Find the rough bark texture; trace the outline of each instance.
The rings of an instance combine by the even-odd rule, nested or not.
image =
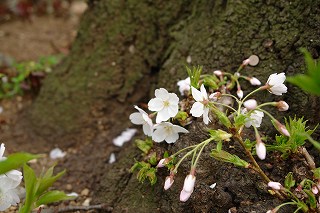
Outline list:
[[[271,73],[284,72],[288,75],[301,72],[304,68],[303,58],[298,50],[301,47],[307,47],[316,59],[320,55],[320,33],[319,0],[294,1],[258,0],[242,1],[238,0],[230,1],[225,0],[207,1],[169,1],[131,0],[97,1],[91,0],[87,11],[82,20],[80,29],[70,55],[47,79],[36,102],[30,110],[29,118],[42,136],[56,135],[52,140],[59,138],[69,138],[71,144],[83,139],[89,129],[95,129],[97,135],[106,130],[111,133],[104,139],[110,144],[113,137],[129,125],[128,116],[133,110],[132,105],[152,97],[155,88],[164,87],[176,92],[176,81],[186,77],[184,66],[187,57],[191,56],[193,65],[203,65],[205,73],[209,73],[216,69],[234,71],[243,59],[254,53],[261,58],[258,67],[245,69],[244,74],[257,76],[263,83]],[[104,165],[105,176],[98,187],[97,202],[106,202],[113,206],[116,212],[225,212],[232,207],[237,207],[238,212],[250,212],[251,207],[258,212],[263,212],[275,205],[273,198],[265,193],[265,189],[255,175],[229,165],[214,161],[208,157],[203,157],[198,173],[195,191],[188,203],[179,203],[178,197],[183,180],[188,170],[187,165],[180,170],[172,190],[164,192],[162,186],[166,172],[160,172],[159,183],[152,187],[147,184],[141,184],[128,172],[134,157],[139,158],[139,152],[130,144],[119,155],[119,160],[114,166]],[[290,104],[290,115],[303,115],[310,120],[312,125],[320,121],[319,98],[308,96],[290,85],[287,94],[281,97]],[[189,128],[195,134],[184,136],[173,146],[160,145],[162,149],[176,150],[185,145],[200,142],[203,137],[195,125]],[[274,100],[275,96],[264,93],[255,98],[265,100]],[[215,182],[219,184],[214,191],[207,186]],[[286,116],[283,112],[278,117]]]

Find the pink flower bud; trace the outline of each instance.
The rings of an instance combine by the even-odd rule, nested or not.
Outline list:
[[[266,157],[266,148],[264,143],[263,142],[260,142],[256,143],[256,153],[258,157],[262,160],[264,160]]]
[[[180,201],[185,202],[189,199],[192,193],[193,192],[190,193],[183,190],[182,190],[180,194]]]
[[[313,194],[318,194],[319,192],[319,190],[317,186],[315,185],[314,185],[311,190],[312,190]]]
[[[248,79],[250,80],[248,81],[252,84],[250,85],[261,85],[261,83],[257,78],[253,77],[252,77]]]
[[[238,91],[237,89],[237,95],[241,100],[243,97],[243,92],[240,88]]]
[[[280,101],[276,103],[276,107],[277,107],[279,111],[287,111],[289,109],[289,105],[284,101]]]
[[[289,132],[284,125],[279,122],[280,121],[275,120],[274,122],[275,122],[276,127],[280,133],[288,137],[290,137],[290,133]]]
[[[272,182],[272,181],[268,183],[268,186],[275,190],[280,190],[282,186],[279,182]]]
[[[184,183],[183,189],[184,191],[192,193],[194,188],[196,177],[193,175],[190,174],[186,176]]]
[[[166,159],[161,159],[157,165],[157,168],[161,168],[165,166],[166,164],[165,163]]]
[[[167,176],[165,180],[164,189],[167,190],[173,185],[174,181],[173,176],[171,175],[169,176]]]
[[[252,66],[256,66],[259,62],[259,57],[255,55],[251,55],[248,59],[249,59],[249,65]]]
[[[223,74],[223,72],[219,70],[217,70],[213,72],[216,76],[222,76]]]
[[[242,104],[248,109],[246,110],[252,110],[256,108],[257,106],[257,101],[253,99],[250,99],[246,101]]]

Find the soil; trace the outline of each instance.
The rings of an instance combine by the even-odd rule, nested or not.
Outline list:
[[[23,119],[27,108],[32,105],[35,98],[34,94],[25,93],[24,95],[14,97],[10,99],[0,100],[0,106],[4,109],[0,116],[0,143],[5,143],[6,147],[5,155],[15,152],[21,152],[40,153],[45,155],[31,164],[38,174],[44,169],[50,168],[57,161],[56,172],[67,169],[67,173],[54,186],[55,189],[62,190],[68,193],[75,192],[80,195],[75,201],[60,203],[58,207],[63,207],[66,205],[76,206],[90,203],[93,192],[92,188],[93,183],[98,184],[99,178],[94,171],[98,167],[97,162],[108,163],[108,158],[111,152],[115,150],[114,146],[105,144],[102,138],[90,143],[93,139],[94,133],[88,131],[86,141],[80,145],[74,145],[72,147],[68,141],[60,141],[56,143],[52,143],[45,138],[41,138],[27,132],[25,126],[19,125]],[[41,57],[45,56],[61,54],[67,55],[71,45],[77,33],[77,27],[82,14],[86,6],[83,1],[75,1],[66,13],[58,16],[48,14],[40,16],[34,15],[27,19],[23,17],[13,17],[8,21],[0,23],[0,60],[2,65],[10,65],[14,61],[18,62],[36,60]],[[49,154],[54,147],[59,147],[62,151],[66,152],[66,157],[56,160],[50,159]],[[17,212],[17,207],[11,207],[7,212]]]

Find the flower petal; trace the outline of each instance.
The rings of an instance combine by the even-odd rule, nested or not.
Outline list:
[[[168,113],[170,117],[175,117],[177,115],[178,111],[178,105],[169,105],[167,108]]]
[[[209,115],[209,108],[208,107],[204,107],[203,118],[204,123],[207,124],[210,122]]]
[[[204,84],[202,84],[200,88],[200,89],[203,99],[208,100],[208,95],[204,86]]]
[[[151,111],[159,111],[163,109],[164,105],[163,100],[159,98],[155,98],[151,99],[148,103],[148,109]]]
[[[167,90],[163,88],[159,88],[161,89],[156,89],[155,92],[155,97],[163,100],[168,100],[169,96],[169,94]]]
[[[179,137],[178,133],[174,133],[174,131],[172,134],[168,135],[165,139],[166,142],[169,143],[173,143],[177,141]]]
[[[146,123],[144,124],[143,125],[143,130],[144,134],[148,136],[152,136],[153,131],[153,127]]]
[[[167,106],[166,108],[164,108],[160,111],[158,111],[156,119],[156,123],[161,123],[163,121],[167,121],[170,117]]]
[[[189,133],[189,131],[182,127],[177,125],[173,125],[173,127],[172,127],[174,131],[174,132],[181,133]]]
[[[133,124],[140,125],[144,123],[145,123],[145,122],[141,114],[142,113],[136,112],[134,113],[132,113],[129,117],[130,120]]]
[[[180,201],[185,202],[189,199],[192,193],[187,192],[183,190],[182,190],[180,194]]]
[[[152,136],[152,140],[154,140],[156,142],[162,142],[167,136],[167,134],[164,128],[161,127],[157,129],[153,132]]]
[[[203,97],[201,92],[195,88],[193,87],[191,87],[192,93],[192,95],[195,100],[201,102],[199,101],[203,101]]]
[[[204,106],[203,104],[199,102],[195,102],[192,107],[190,111],[190,112],[192,115],[192,116],[196,117],[200,117],[204,112]]]

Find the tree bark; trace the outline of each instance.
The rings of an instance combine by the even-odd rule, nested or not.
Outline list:
[[[134,111],[132,106],[140,102],[146,102],[152,97],[155,88],[164,87],[173,92],[177,92],[176,81],[187,77],[184,66],[188,56],[192,59],[191,65],[202,65],[205,73],[211,73],[215,70],[235,71],[241,62],[252,54],[258,55],[260,59],[259,65],[253,68],[249,67],[242,72],[249,76],[254,76],[265,82],[270,74],[284,72],[288,75],[302,72],[304,68],[304,60],[298,48],[307,47],[316,59],[320,53],[320,20],[318,15],[320,11],[320,1],[283,1],[269,0],[229,1],[225,0],[207,1],[172,1],[128,0],[100,1],[90,0],[88,10],[83,16],[77,37],[70,54],[45,81],[38,98],[29,111],[28,118],[37,134],[51,139],[57,143],[69,141],[70,145],[83,141],[89,132],[93,131],[94,136],[88,138],[98,137],[107,131],[107,143],[111,144],[112,138],[129,126],[128,115]],[[133,175],[128,172],[134,157],[139,158],[139,152],[132,144],[122,150],[118,161],[114,166],[106,165],[101,166],[106,172],[98,186],[97,201],[106,202],[114,207],[115,212],[165,212],[227,212],[230,207],[237,207],[239,212],[247,212],[246,208],[253,204],[259,213],[273,207],[272,198],[260,191],[257,177],[241,169],[217,162],[208,157],[203,157],[195,191],[187,203],[179,203],[178,197],[183,180],[188,171],[187,165],[178,174],[173,188],[169,193],[162,190],[163,179],[168,174],[160,171],[159,183],[152,187],[147,184],[139,184]],[[288,93],[275,99],[283,99],[290,104],[290,115],[305,116],[312,125],[320,121],[319,98],[307,95],[289,84]],[[189,136],[183,136],[174,146],[158,145],[163,149],[175,150],[188,144],[199,142],[202,136],[197,133],[192,142]],[[263,101],[274,100],[275,96],[266,94],[255,98]],[[213,191],[207,186],[215,182],[222,184]],[[278,113],[279,118],[288,114]],[[199,131],[193,125],[193,132]],[[236,181],[228,182],[233,177]],[[223,184],[224,180],[231,185]]]

